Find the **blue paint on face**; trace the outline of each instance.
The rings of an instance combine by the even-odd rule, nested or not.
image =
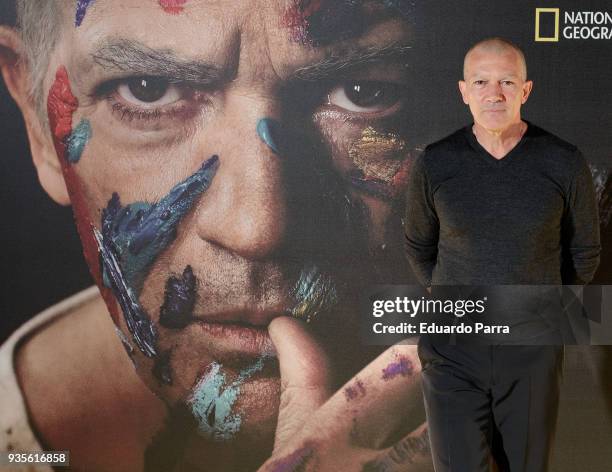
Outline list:
[[[84,18],[86,14],[88,8],[95,0],[78,0],[76,7],[75,22],[75,26],[78,27],[81,25]]]
[[[240,393],[240,386],[254,374],[263,369],[266,357],[261,357],[251,366],[241,371],[236,380],[228,385],[225,374],[220,363],[214,362],[210,364],[208,372],[199,380],[192,394],[188,400],[192,413],[198,422],[200,431],[204,436],[219,440],[229,440],[239,431],[242,421],[240,414],[232,413],[232,409]]]
[[[80,159],[86,144],[91,139],[92,133],[90,122],[86,119],[82,119],[69,136],[67,142],[67,158],[69,162],[73,164],[78,162]]]
[[[121,308],[128,328],[138,348],[148,357],[153,357],[157,354],[155,346],[156,345],[157,333],[147,313],[141,306],[137,297],[127,283],[124,277],[111,240],[104,237],[98,230],[94,228],[94,234],[97,241],[100,253],[101,264],[103,271],[106,285],[111,289]]]
[[[269,118],[263,118],[258,121],[256,129],[260,138],[274,153],[278,155],[281,153],[283,134],[282,125],[276,120]]]
[[[160,316],[159,321],[162,326],[172,329],[180,329],[186,327],[192,320],[192,314],[195,303],[197,280],[192,269],[188,264],[183,272],[181,277],[172,276],[167,280],[165,290],[164,302],[160,310]]]
[[[173,187],[170,192],[157,203],[136,202],[122,207],[118,195],[114,193],[102,215],[102,233],[105,238],[111,241],[129,286],[139,293],[148,270],[159,254],[174,240],[178,224],[191,208],[201,194],[210,186],[219,164],[216,154],[205,162],[199,170],[182,182]]]
[[[121,308],[129,330],[138,348],[148,357],[157,356],[156,347],[157,334],[151,319],[140,304],[138,297],[145,277],[151,265],[157,257],[174,239],[179,222],[188,212],[197,199],[209,186],[219,165],[218,156],[213,156],[203,164],[199,170],[182,182],[173,187],[169,193],[156,204],[137,202],[122,208],[118,194],[115,193],[102,213],[102,231],[94,230],[99,249],[104,284],[112,290]]]
[[[328,275],[322,273],[316,265],[312,264],[302,270],[292,293],[296,303],[290,312],[291,316],[309,322],[321,312],[328,310],[337,304],[338,298],[336,286],[332,278]]]
[[[111,241],[105,238],[98,230],[94,228],[94,232],[100,253],[101,264],[104,271],[104,277],[116,298],[122,311],[128,328],[132,334],[135,343],[145,356],[152,357],[156,355],[155,345],[157,338],[157,334],[151,320],[145,311],[140,305],[138,298],[127,284],[116,256],[114,248]]]

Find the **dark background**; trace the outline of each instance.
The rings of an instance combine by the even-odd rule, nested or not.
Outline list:
[[[413,104],[415,121],[413,128],[418,131],[420,143],[437,140],[469,122],[470,117],[458,94],[456,83],[461,77],[463,54],[475,41],[490,36],[502,36],[516,42],[526,53],[530,78],[535,82],[533,94],[524,109],[525,118],[577,145],[590,161],[605,167],[612,165],[612,66],[612,40],[561,40],[556,43],[534,43],[535,7],[556,7],[569,10],[612,12],[610,1],[474,1],[418,0],[415,14],[414,87],[420,91]],[[48,198],[39,185],[30,157],[22,118],[2,83],[0,87],[0,203],[1,215],[0,224],[1,260],[0,341],[30,316],[92,283],[82,257],[70,209],[59,207]],[[612,284],[610,251],[606,249],[596,282]],[[11,0],[0,0],[0,20],[5,24],[13,21]],[[608,229],[603,239],[612,242]]]
[[[460,1],[426,0],[427,6],[420,10],[417,27],[419,44],[415,52],[419,65],[416,86],[427,91],[416,115],[426,126],[424,133],[427,142],[437,140],[471,121],[467,108],[461,100],[456,83],[461,78],[464,53],[478,40],[493,36],[500,36],[511,40],[522,48],[527,60],[529,78],[535,82],[531,97],[523,109],[523,117],[577,145],[591,162],[612,166],[612,67],[609,62],[612,55],[612,40],[563,40],[550,43],[534,41],[535,7],[552,7],[574,11],[606,11],[612,14],[612,2],[607,0],[591,1],[510,1]]]
[[[35,169],[31,159],[23,120],[19,111],[7,91],[4,82],[0,82],[0,215],[0,342],[23,322],[50,305],[92,284],[92,280],[83,259],[79,240],[73,222],[71,208],[58,206],[48,197],[39,184]],[[5,24],[14,24],[14,2],[10,0],[0,0],[0,23]]]

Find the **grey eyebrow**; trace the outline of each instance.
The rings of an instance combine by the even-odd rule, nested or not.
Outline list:
[[[104,69],[130,73],[134,75],[153,76],[162,76],[172,81],[191,82],[198,83],[202,85],[212,85],[228,79],[226,70],[219,65],[204,61],[198,61],[182,59],[170,50],[161,50],[153,49],[141,43],[131,40],[121,39],[107,42],[99,46],[91,56],[94,62]]]
[[[412,48],[411,46],[398,44],[391,44],[383,46],[375,46],[364,48],[352,49],[345,51],[332,51],[325,58],[318,62],[301,67],[293,72],[291,78],[295,80],[310,81],[317,81],[332,78],[359,67],[374,63],[386,61],[396,61],[400,62],[405,60]]]

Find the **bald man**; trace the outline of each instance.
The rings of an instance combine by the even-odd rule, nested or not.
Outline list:
[[[521,110],[532,90],[522,50],[502,38],[489,38],[474,45],[464,57],[464,78],[459,83],[460,93],[475,122],[429,147],[413,167],[407,194],[406,234],[408,259],[420,280],[427,287],[458,285],[466,286],[583,284],[590,281],[599,263],[600,246],[595,198],[587,163],[576,147],[521,119]],[[547,470],[557,414],[563,352],[560,329],[540,318],[526,338],[519,340],[527,346],[507,346],[502,339],[475,344],[458,335],[454,346],[443,340],[422,337],[418,347],[423,369],[423,385],[435,471],[472,472],[489,470],[492,457],[501,471],[540,472]],[[520,317],[514,309],[504,306],[516,326]]]

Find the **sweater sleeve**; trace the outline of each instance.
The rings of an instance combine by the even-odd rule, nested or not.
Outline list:
[[[427,174],[425,164],[426,152],[417,158],[412,166],[406,196],[405,234],[406,238],[406,253],[408,260],[420,283],[427,287],[431,285],[432,274],[436,261],[438,250],[439,222],[434,206],[430,183]]]
[[[591,174],[586,161],[580,152],[576,151],[577,167],[566,196],[566,203],[562,223],[563,267],[563,284],[585,284],[591,281],[599,264],[599,260],[601,251],[598,210]]]

